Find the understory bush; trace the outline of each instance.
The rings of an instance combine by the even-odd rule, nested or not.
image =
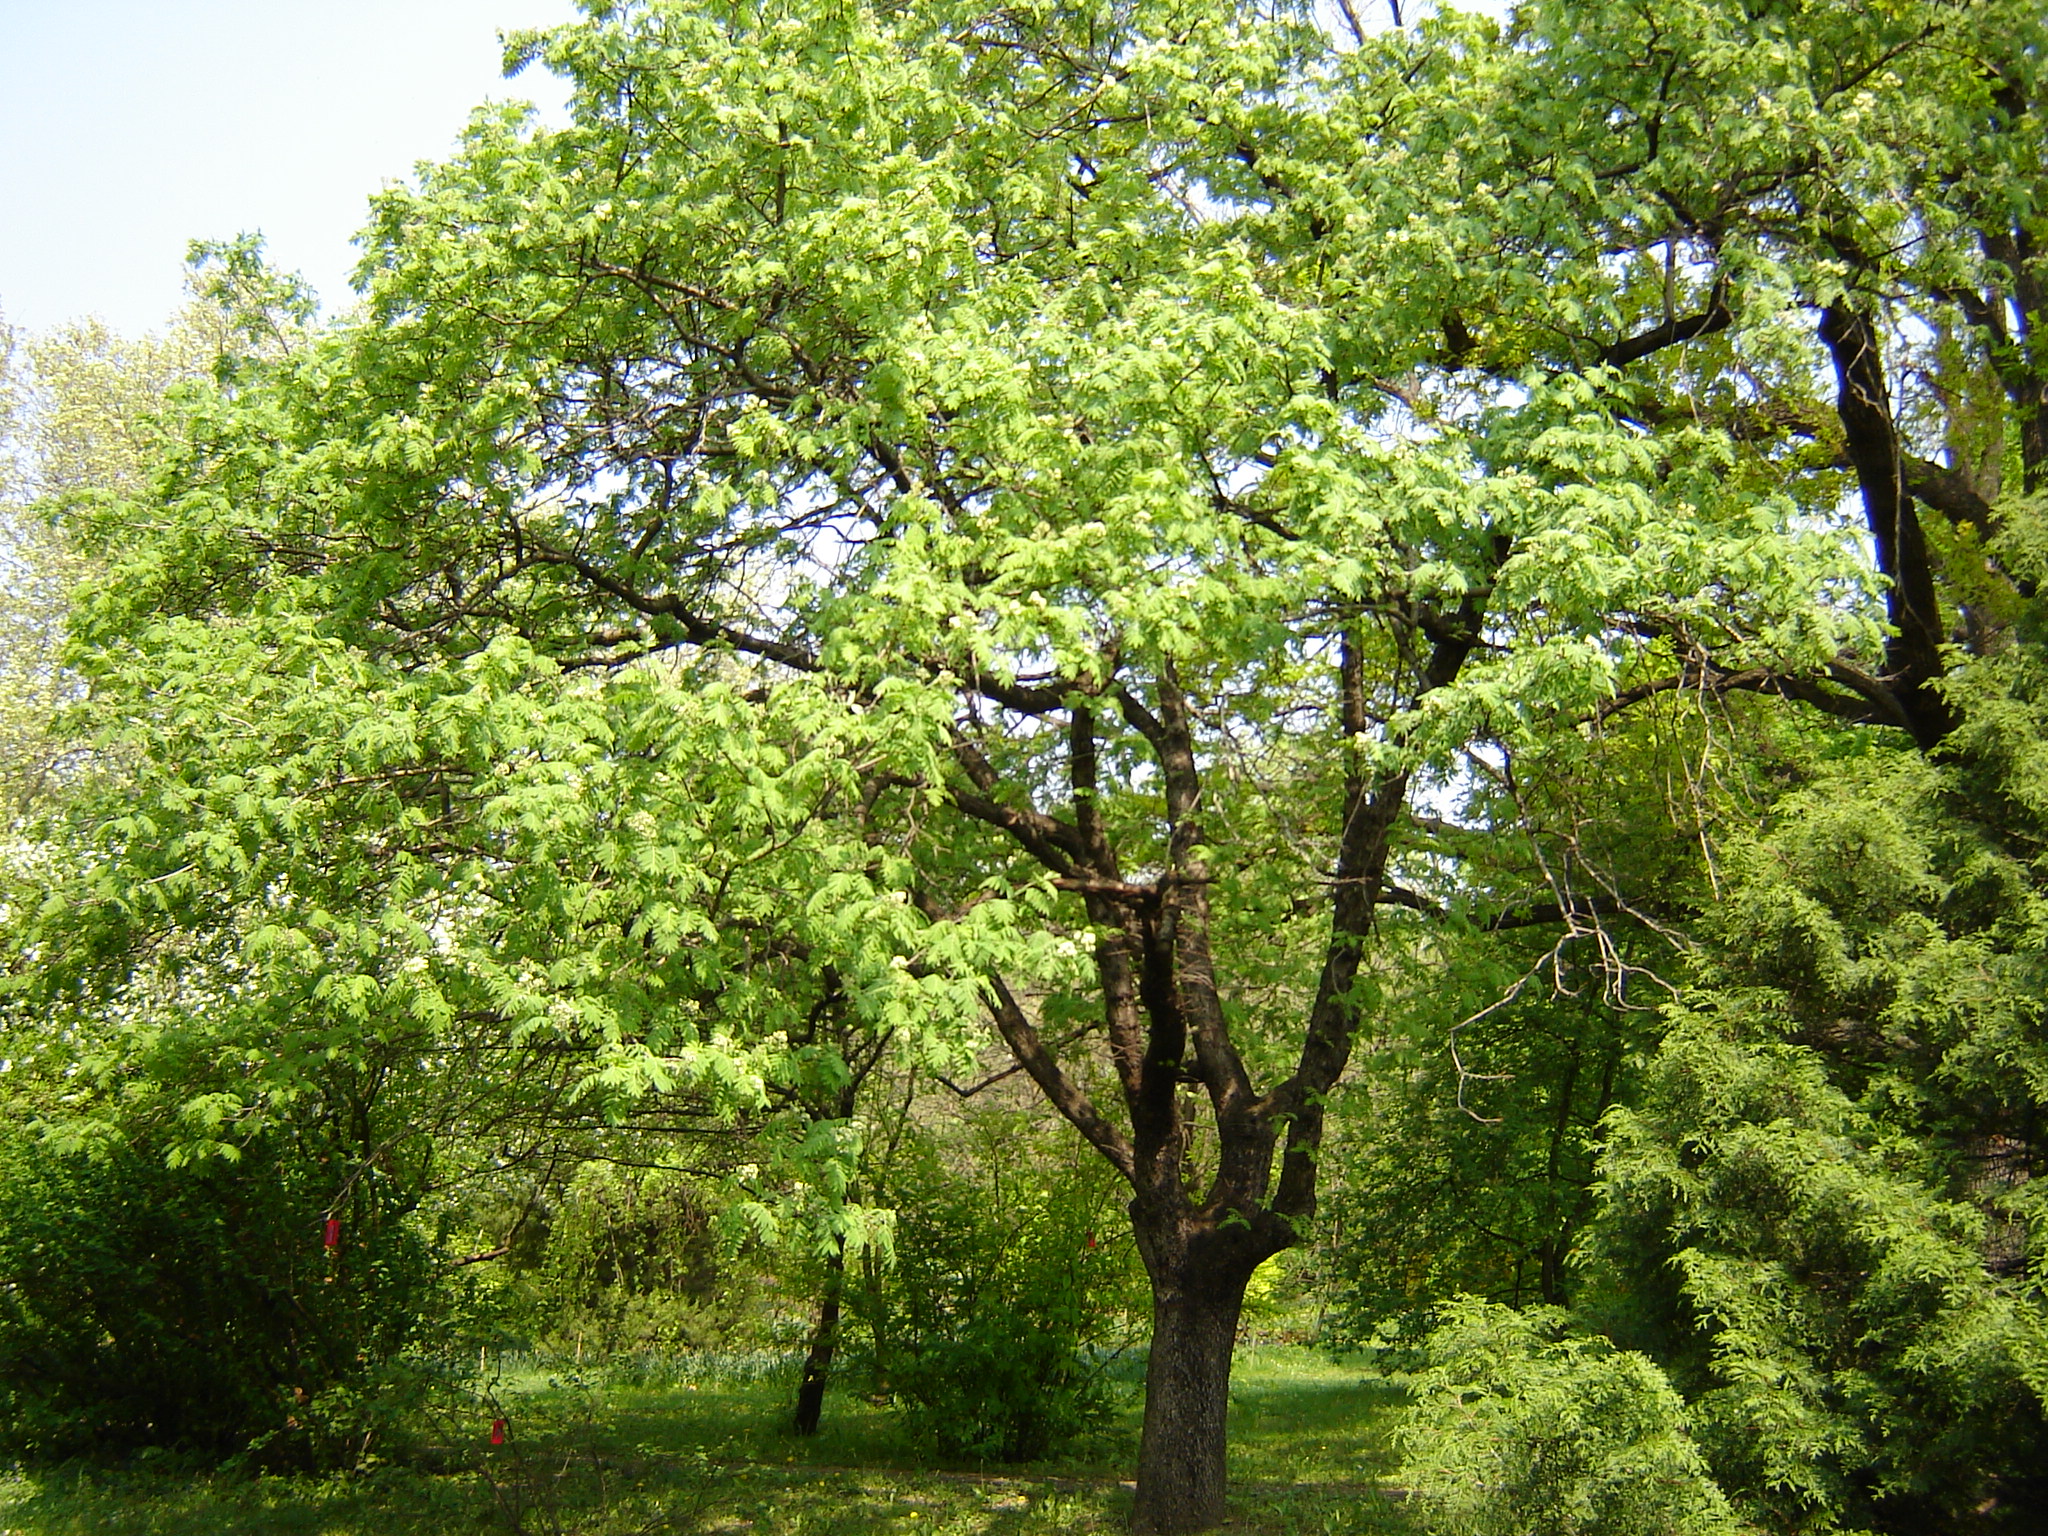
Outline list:
[[[419,1393],[405,1353],[450,1297],[431,1247],[409,1218],[406,1200],[373,1175],[353,1180],[338,1206],[333,1170],[285,1139],[251,1142],[238,1162],[169,1169],[160,1150],[142,1141],[69,1152],[18,1134],[0,1142],[0,1441],[10,1453],[37,1458],[128,1453],[145,1447],[215,1459],[246,1454],[267,1467],[353,1464],[389,1417]]]
[[[1043,1458],[1108,1425],[1122,1390],[1105,1369],[1128,1339],[1141,1288],[1133,1246],[1110,1176],[1083,1152],[1046,1145],[1022,1116],[990,1111],[969,1122],[958,1144],[921,1143],[897,1170],[889,1197],[899,1212],[893,1270],[874,1264],[851,1300],[866,1337],[854,1352],[875,1390],[890,1395],[914,1441],[930,1453],[951,1460],[1013,1462]]]
[[[553,1201],[525,1216],[510,1235],[508,1261],[522,1295],[535,1341],[559,1352],[611,1356],[722,1348],[752,1342],[759,1331],[760,1288],[726,1283],[711,1207],[692,1180],[668,1170],[646,1170],[590,1161],[579,1168]]]
[[[1006,1318],[993,1308],[971,1308],[948,1335],[924,1339],[916,1350],[903,1355],[893,1386],[912,1437],[946,1459],[1013,1463],[1039,1459],[1106,1425],[1114,1405],[1114,1394],[1098,1363],[1079,1350],[1065,1330],[1047,1331],[1039,1320]]]
[[[1598,1338],[1568,1336],[1556,1308],[1525,1313],[1468,1296],[1446,1304],[1425,1347],[1427,1366],[1416,1382],[1414,1402],[1398,1435],[1404,1458],[1397,1477],[1412,1491],[1422,1525],[1433,1536],[1734,1536],[1741,1528],[1686,1429],[1684,1404],[1652,1360]]]

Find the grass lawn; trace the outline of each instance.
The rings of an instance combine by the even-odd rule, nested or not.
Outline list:
[[[828,1401],[824,1432],[805,1442],[783,1433],[787,1383],[728,1374],[668,1374],[653,1381],[617,1370],[579,1381],[534,1371],[505,1380],[498,1397],[511,1427],[505,1446],[489,1446],[489,1408],[448,1424],[439,1473],[391,1466],[341,1479],[254,1478],[75,1468],[21,1472],[0,1482],[0,1536],[488,1536],[655,1536],[846,1536],[866,1532],[960,1536],[1066,1536],[1123,1530],[1138,1431],[1135,1395],[1111,1437],[1088,1453],[1024,1467],[932,1466],[900,1441],[888,1413],[841,1394]],[[1385,1383],[1297,1348],[1242,1351],[1235,1369],[1231,1422],[1234,1531],[1259,1536],[1401,1531],[1400,1507],[1378,1489],[1392,1459],[1384,1437],[1398,1393]]]

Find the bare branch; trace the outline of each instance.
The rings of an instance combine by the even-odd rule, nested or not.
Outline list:
[[[1135,1187],[1137,1175],[1132,1148],[1122,1133],[1101,1115],[1087,1094],[1067,1076],[1045,1044],[1001,976],[993,973],[987,977],[987,999],[998,1029],[1019,1064],[1057,1110]]]

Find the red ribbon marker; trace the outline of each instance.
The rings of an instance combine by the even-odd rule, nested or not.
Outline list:
[[[491,1445],[500,1446],[505,1443],[506,1435],[506,1420],[501,1417],[493,1420],[489,1440]]]
[[[339,1217],[330,1217],[325,1221],[324,1246],[329,1251],[339,1250],[341,1238],[341,1223]]]

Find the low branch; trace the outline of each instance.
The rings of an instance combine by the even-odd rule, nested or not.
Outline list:
[[[1053,1106],[1135,1187],[1136,1169],[1133,1148],[1121,1132],[1101,1114],[1087,1094],[1066,1075],[998,973],[987,976],[987,999],[996,1025],[1017,1061]]]
[[[1088,850],[1079,829],[1033,806],[1009,806],[994,797],[1004,781],[976,746],[963,736],[956,736],[953,746],[955,758],[973,789],[954,787],[948,792],[956,807],[970,817],[1008,833],[1020,846],[1057,875],[1072,876],[1075,865],[1086,858]]]

